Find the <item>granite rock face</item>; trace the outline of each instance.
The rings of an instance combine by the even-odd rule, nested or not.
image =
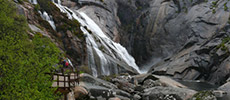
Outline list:
[[[169,77],[163,76],[145,74],[145,75],[132,76],[128,75],[129,76],[123,75],[121,76],[111,77],[111,82],[100,79],[87,74],[80,74],[80,85],[81,87],[85,87],[89,93],[90,98],[100,100],[104,99],[108,100],[110,98],[119,98],[122,100],[176,100],[187,100],[187,99],[192,97],[197,92],[188,88],[177,82]],[[139,80],[140,83],[136,83],[132,81],[137,79],[141,77],[142,77],[145,76],[143,80]],[[155,84],[157,83],[159,85],[148,85],[151,84]],[[147,85],[146,82],[150,82]]]
[[[123,45],[135,59],[140,68],[151,73],[169,75],[176,78],[192,80],[205,80],[217,84],[221,84],[225,83],[225,80],[229,78],[229,49],[230,25],[228,24],[229,18],[229,11],[230,3],[225,0],[185,0],[181,1],[177,0],[113,0],[67,0],[61,3],[73,10],[78,10],[85,13],[98,24],[102,30],[110,39]],[[25,3],[23,8],[19,6],[19,13],[26,16],[30,24],[31,29],[42,33],[52,37],[59,37],[63,43],[56,43],[62,48],[67,48],[66,50],[69,54],[74,53],[75,56],[70,55],[75,64],[84,64],[87,60],[84,40],[73,37],[73,34],[69,31],[56,33],[52,36],[52,32],[48,32],[45,30],[40,30],[35,26],[38,22],[31,12],[33,9],[32,5]]]
[[[91,0],[80,0],[81,5],[82,5],[80,9],[88,14],[103,30],[106,34],[108,36],[115,41],[121,43],[135,59],[141,70],[144,70],[158,74],[172,75],[176,78],[196,80],[205,80],[217,84],[222,84],[229,76],[228,72],[227,61],[229,55],[228,51],[225,51],[219,47],[225,39],[229,36],[229,26],[228,22],[229,18],[229,12],[224,6],[230,6],[230,3],[223,0],[216,2],[212,0],[204,1],[206,0],[185,0],[181,1],[175,0],[164,0],[166,1],[154,0],[106,0],[102,2]],[[228,47],[228,43],[225,43],[223,48]]]

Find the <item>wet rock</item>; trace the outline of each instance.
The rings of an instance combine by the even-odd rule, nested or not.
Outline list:
[[[99,86],[112,89],[116,89],[117,87],[117,86],[113,84],[108,82],[92,76],[88,74],[84,73],[82,74],[80,74],[80,86],[83,86],[89,88],[93,88],[95,86]]]
[[[178,82],[169,77],[163,76],[159,76],[155,75],[158,79],[159,77],[159,80],[162,84],[163,85],[171,87],[177,87],[181,88],[185,88],[187,87]]]
[[[227,58],[223,61],[222,62],[218,67],[219,68],[215,68],[216,70],[211,76],[209,81],[216,84],[222,84],[226,82],[227,78],[228,77],[229,77],[230,68],[230,64],[229,60],[230,62],[230,57]]]
[[[166,87],[164,86],[174,87],[187,88],[187,87],[183,85],[169,77],[165,76],[161,76],[152,74],[140,74],[142,75],[137,75],[133,76],[133,79],[138,81],[139,84],[143,85],[143,87],[151,87],[151,85],[154,86],[162,86]]]

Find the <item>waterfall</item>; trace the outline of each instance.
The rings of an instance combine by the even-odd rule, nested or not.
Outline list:
[[[129,54],[125,48],[118,43],[116,43],[106,36],[99,26],[90,18],[84,13],[83,12],[79,12],[80,15],[84,18],[86,23],[83,23],[89,29],[94,33],[95,33],[96,38],[98,38],[104,47],[106,49],[107,49],[109,55],[112,54],[112,57],[115,59],[119,59],[125,61],[128,65],[132,67],[138,71],[139,71],[139,69],[135,62],[134,58],[130,55]],[[92,42],[94,42],[93,40]]]
[[[61,1],[59,0],[57,2],[57,3],[53,0],[51,1],[59,8],[61,12],[66,13],[69,19],[72,19],[72,15],[68,12],[71,12],[69,11],[70,9],[68,7],[64,6],[61,5]]]
[[[33,4],[38,4],[37,0],[29,0],[29,2],[31,2]]]
[[[66,13],[69,19],[75,19],[79,21],[81,25],[81,29],[83,33],[87,35],[86,39],[88,56],[88,64],[92,71],[93,76],[103,75],[118,74],[119,70],[121,70],[118,66],[122,66],[123,69],[127,70],[131,70],[135,72],[141,73],[138,67],[135,62],[135,60],[127,51],[123,46],[118,43],[116,43],[106,36],[99,26],[89,17],[83,12],[79,11],[73,11],[67,7],[61,5],[61,1],[60,0],[56,0],[57,2],[53,0],[51,1],[59,8],[61,12]],[[54,22],[53,24],[52,22],[52,18],[50,18],[46,12],[43,12],[43,14],[41,14],[45,20],[46,20],[50,23],[53,28],[55,28]]]
[[[43,14],[40,10],[39,13],[43,19],[47,21],[55,31],[56,29],[56,27],[54,22],[51,15],[50,17],[47,12],[44,11]]]
[[[111,66],[108,64],[111,64],[110,60],[107,59],[110,57],[113,59],[115,59],[119,60],[118,63],[122,62],[133,68],[140,73],[141,73],[138,67],[135,62],[134,58],[130,55],[129,54],[125,48],[118,43],[116,43],[106,36],[99,26],[90,18],[83,12],[78,12],[81,17],[83,17],[84,21],[83,21],[78,18],[76,18],[83,26],[87,26],[87,30],[88,29],[93,33],[91,34],[86,30],[82,28],[83,32],[88,35],[87,40],[87,44],[89,45],[88,49],[92,49],[90,53],[91,53],[92,56],[92,50],[94,50],[96,52],[93,54],[99,56],[100,62],[100,66],[102,70],[102,74],[105,75],[110,74],[108,66]],[[96,59],[95,57],[91,56],[92,58],[90,59]],[[94,65],[90,68],[92,68],[96,69]]]
[[[55,24],[51,15],[48,15],[48,13],[44,11],[43,13],[40,11],[38,11],[41,17],[49,23],[54,30],[56,30],[56,28]],[[30,3],[34,4],[38,4],[37,0],[29,0]]]

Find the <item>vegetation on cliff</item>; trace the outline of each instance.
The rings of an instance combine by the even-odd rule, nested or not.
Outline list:
[[[58,63],[58,59],[60,52],[58,48],[47,38],[37,33],[33,38],[29,38],[26,33],[28,32],[27,23],[24,17],[16,14],[16,10],[11,2],[7,0],[0,0],[0,41],[0,100],[31,100],[40,99],[44,100],[51,99],[55,99],[59,96],[54,95],[55,88],[51,88],[52,81],[50,80],[50,76],[45,74],[46,72],[50,72],[55,64]]]

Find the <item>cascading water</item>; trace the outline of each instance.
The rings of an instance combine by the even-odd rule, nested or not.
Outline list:
[[[91,34],[90,34],[82,28],[83,32],[87,34],[87,44],[89,45],[88,49],[91,49],[95,52],[90,51],[92,50],[89,50],[91,55],[93,54],[98,56],[100,60],[100,65],[102,72],[103,75],[105,75],[109,74],[110,69],[109,67],[111,63],[111,59],[110,61],[109,58],[120,60],[119,61],[115,63],[123,63],[133,68],[140,73],[138,66],[137,66],[133,57],[129,55],[129,54],[125,48],[118,43],[116,43],[106,36],[99,26],[90,18],[83,12],[78,12],[80,16],[84,18],[84,21],[78,18],[76,18],[83,26],[87,26],[87,30],[88,29],[93,33]],[[92,56],[92,57],[91,60],[96,59],[96,58]],[[93,65],[91,65],[91,69],[92,67],[95,69],[94,67],[96,66]],[[95,67],[100,67],[98,66],[97,66]],[[96,63],[95,65],[97,65]]]
[[[48,13],[44,11],[43,13],[40,11],[38,11],[41,17],[49,23],[54,30],[56,30],[56,27],[51,15],[48,15]],[[29,0],[30,3],[34,4],[38,4],[37,0]]]
[[[43,19],[47,21],[55,31],[56,29],[56,27],[54,22],[51,15],[50,17],[47,12],[44,11],[43,14],[40,10],[39,13]]]
[[[29,2],[31,2],[33,4],[38,4],[37,0],[29,0]]]
[[[88,62],[94,76],[103,75],[118,74],[118,73],[121,69],[119,66],[126,70],[131,70],[134,72],[141,73],[141,72],[135,62],[134,57],[130,56],[126,49],[118,43],[116,43],[106,36],[99,26],[89,17],[83,12],[77,11],[75,12],[70,9],[67,7],[61,5],[61,1],[59,0],[56,3],[54,0],[50,0],[60,9],[61,12],[66,13],[69,19],[74,19],[78,20],[81,24],[82,25],[81,30],[87,35],[86,40],[87,44],[88,56]],[[55,27],[54,23],[50,23],[51,22],[47,16],[48,16],[48,14],[44,12],[43,13],[44,19],[48,21],[51,25],[54,29],[53,24]]]
[[[135,62],[134,58],[128,54],[127,50],[122,46],[120,44],[116,43],[106,36],[97,24],[90,18],[84,13],[83,12],[79,12],[80,15],[85,19],[85,23],[81,23],[86,26],[87,26],[87,28],[91,30],[94,34],[92,34],[96,40],[97,38],[98,40],[101,44],[101,46],[102,50],[101,50],[98,49],[100,49],[97,45],[97,49],[96,50],[99,50],[99,55],[101,55],[102,59],[106,58],[104,56],[104,55],[103,53],[104,53],[108,55],[109,55],[115,59],[118,59],[125,62],[127,64],[132,67],[138,71],[139,71],[139,69]],[[96,43],[96,41],[90,41],[92,44],[92,42]],[[103,51],[104,48],[104,51],[105,52],[102,53],[100,52]],[[106,59],[104,60],[102,60],[106,63]]]
[[[67,11],[69,10],[68,7],[64,6],[61,5],[61,1],[59,0],[57,0],[57,4],[54,0],[51,1],[59,8],[61,12],[66,13],[69,19],[72,19],[72,15]]]

